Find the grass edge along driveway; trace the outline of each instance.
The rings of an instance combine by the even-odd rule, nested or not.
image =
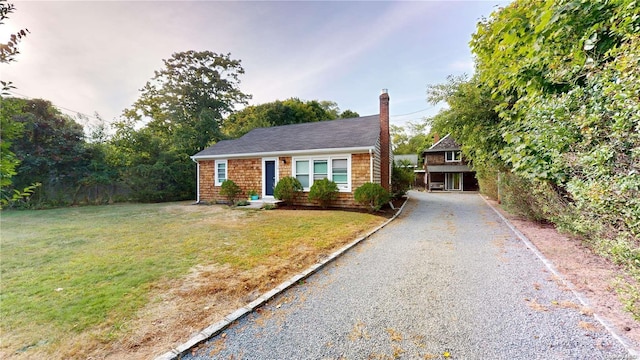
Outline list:
[[[0,216],[0,285],[0,316],[2,324],[0,354],[2,358],[26,358],[46,356],[53,358],[103,356],[107,354],[137,354],[142,358],[152,356],[154,346],[163,349],[172,342],[184,338],[193,329],[199,329],[246,299],[250,294],[263,291],[386,220],[381,216],[356,212],[329,210],[233,210],[223,206],[193,206],[188,202],[155,204],[125,204],[27,211],[2,212]]]

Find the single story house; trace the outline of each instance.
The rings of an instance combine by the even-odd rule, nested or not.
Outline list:
[[[367,182],[372,182],[380,184],[390,190],[392,158],[389,131],[389,95],[385,89],[379,98],[380,113],[376,115],[345,119],[254,129],[238,139],[221,141],[199,152],[191,157],[197,164],[197,202],[217,202],[225,199],[220,194],[220,187],[223,181],[229,179],[235,182],[245,194],[254,189],[265,199],[273,198],[275,186],[280,178],[289,176],[297,178],[303,186],[305,194],[296,201],[296,205],[308,205],[307,194],[314,182],[320,179],[327,178],[337,183],[340,192],[333,206],[356,207],[353,194],[357,188]]]
[[[436,189],[450,191],[476,191],[480,189],[474,172],[469,166],[467,161],[462,154],[460,145],[448,134],[441,139],[435,138],[435,144],[423,152],[425,174],[425,187],[430,191]]]

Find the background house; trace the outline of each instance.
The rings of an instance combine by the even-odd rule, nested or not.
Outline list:
[[[385,89],[379,98],[380,113],[376,115],[354,118],[254,129],[238,139],[222,141],[192,156],[193,160],[197,162],[197,202],[217,202],[225,199],[219,193],[222,182],[229,179],[239,185],[245,194],[254,189],[260,193],[263,198],[273,198],[274,188],[280,178],[291,176],[297,178],[302,184],[306,194],[316,180],[327,178],[337,183],[340,191],[338,200],[332,205],[350,207],[358,206],[354,201],[353,192],[360,186],[367,182],[378,183],[388,190],[391,182],[391,147],[389,133],[389,95]],[[299,198],[296,204],[304,205],[308,204],[306,195]]]
[[[463,156],[459,145],[449,134],[441,139],[435,139],[435,144],[423,152],[424,159],[425,177],[425,186],[429,191],[437,189],[451,191],[475,191],[479,190],[478,182],[475,176],[475,172],[470,169],[466,160]]]

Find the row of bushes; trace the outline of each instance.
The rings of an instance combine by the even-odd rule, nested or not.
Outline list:
[[[394,170],[394,175],[392,178],[392,193],[383,188],[380,184],[370,183],[366,183],[356,189],[354,193],[354,200],[359,204],[365,206],[371,211],[378,211],[393,198],[398,198],[405,195],[412,181],[412,180],[401,173],[402,169]],[[337,199],[339,191],[337,184],[330,180],[325,178],[314,182],[310,189],[308,196],[308,200],[318,204],[324,209]],[[283,177],[276,185],[274,189],[274,197],[284,202],[289,205],[298,199],[303,190],[301,183],[295,177]],[[242,193],[242,189],[237,184],[231,180],[227,180],[222,183],[221,187],[220,194],[226,197],[233,204]]]
[[[372,183],[366,183],[355,190],[354,197],[355,201],[360,204],[366,206],[372,211],[377,211],[392,198],[391,194],[380,185]],[[338,198],[339,189],[336,183],[326,178],[314,182],[310,189],[308,196],[308,201],[319,204],[323,209],[327,207]],[[295,177],[283,177],[276,185],[274,189],[274,197],[279,200],[282,200],[285,204],[290,205],[299,197],[303,190],[301,183]],[[236,200],[242,194],[242,190],[236,183],[231,180],[227,180],[222,183],[221,187],[220,194],[226,197],[232,204],[236,204]]]

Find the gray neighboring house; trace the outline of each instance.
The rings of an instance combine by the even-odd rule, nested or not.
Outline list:
[[[423,152],[424,160],[424,168],[426,172],[424,180],[425,185],[428,190],[465,191],[475,191],[479,190],[478,182],[476,178],[475,173],[469,166],[467,161],[462,155],[461,146],[448,134],[441,139],[436,139],[435,144]]]
[[[384,90],[380,98],[380,114],[356,118],[297,124],[254,129],[238,139],[222,141],[191,156],[197,164],[197,202],[217,202],[225,199],[220,194],[220,185],[227,179],[234,181],[242,190],[245,195],[254,190],[263,198],[273,198],[275,185],[281,178],[289,176],[297,178],[304,187],[304,192],[308,192],[316,180],[327,178],[337,183],[340,193],[333,205],[348,207],[359,206],[354,202],[353,191],[366,182],[378,183],[389,190],[391,179],[391,159],[389,133],[389,96]],[[295,204],[309,205],[304,193]]]

